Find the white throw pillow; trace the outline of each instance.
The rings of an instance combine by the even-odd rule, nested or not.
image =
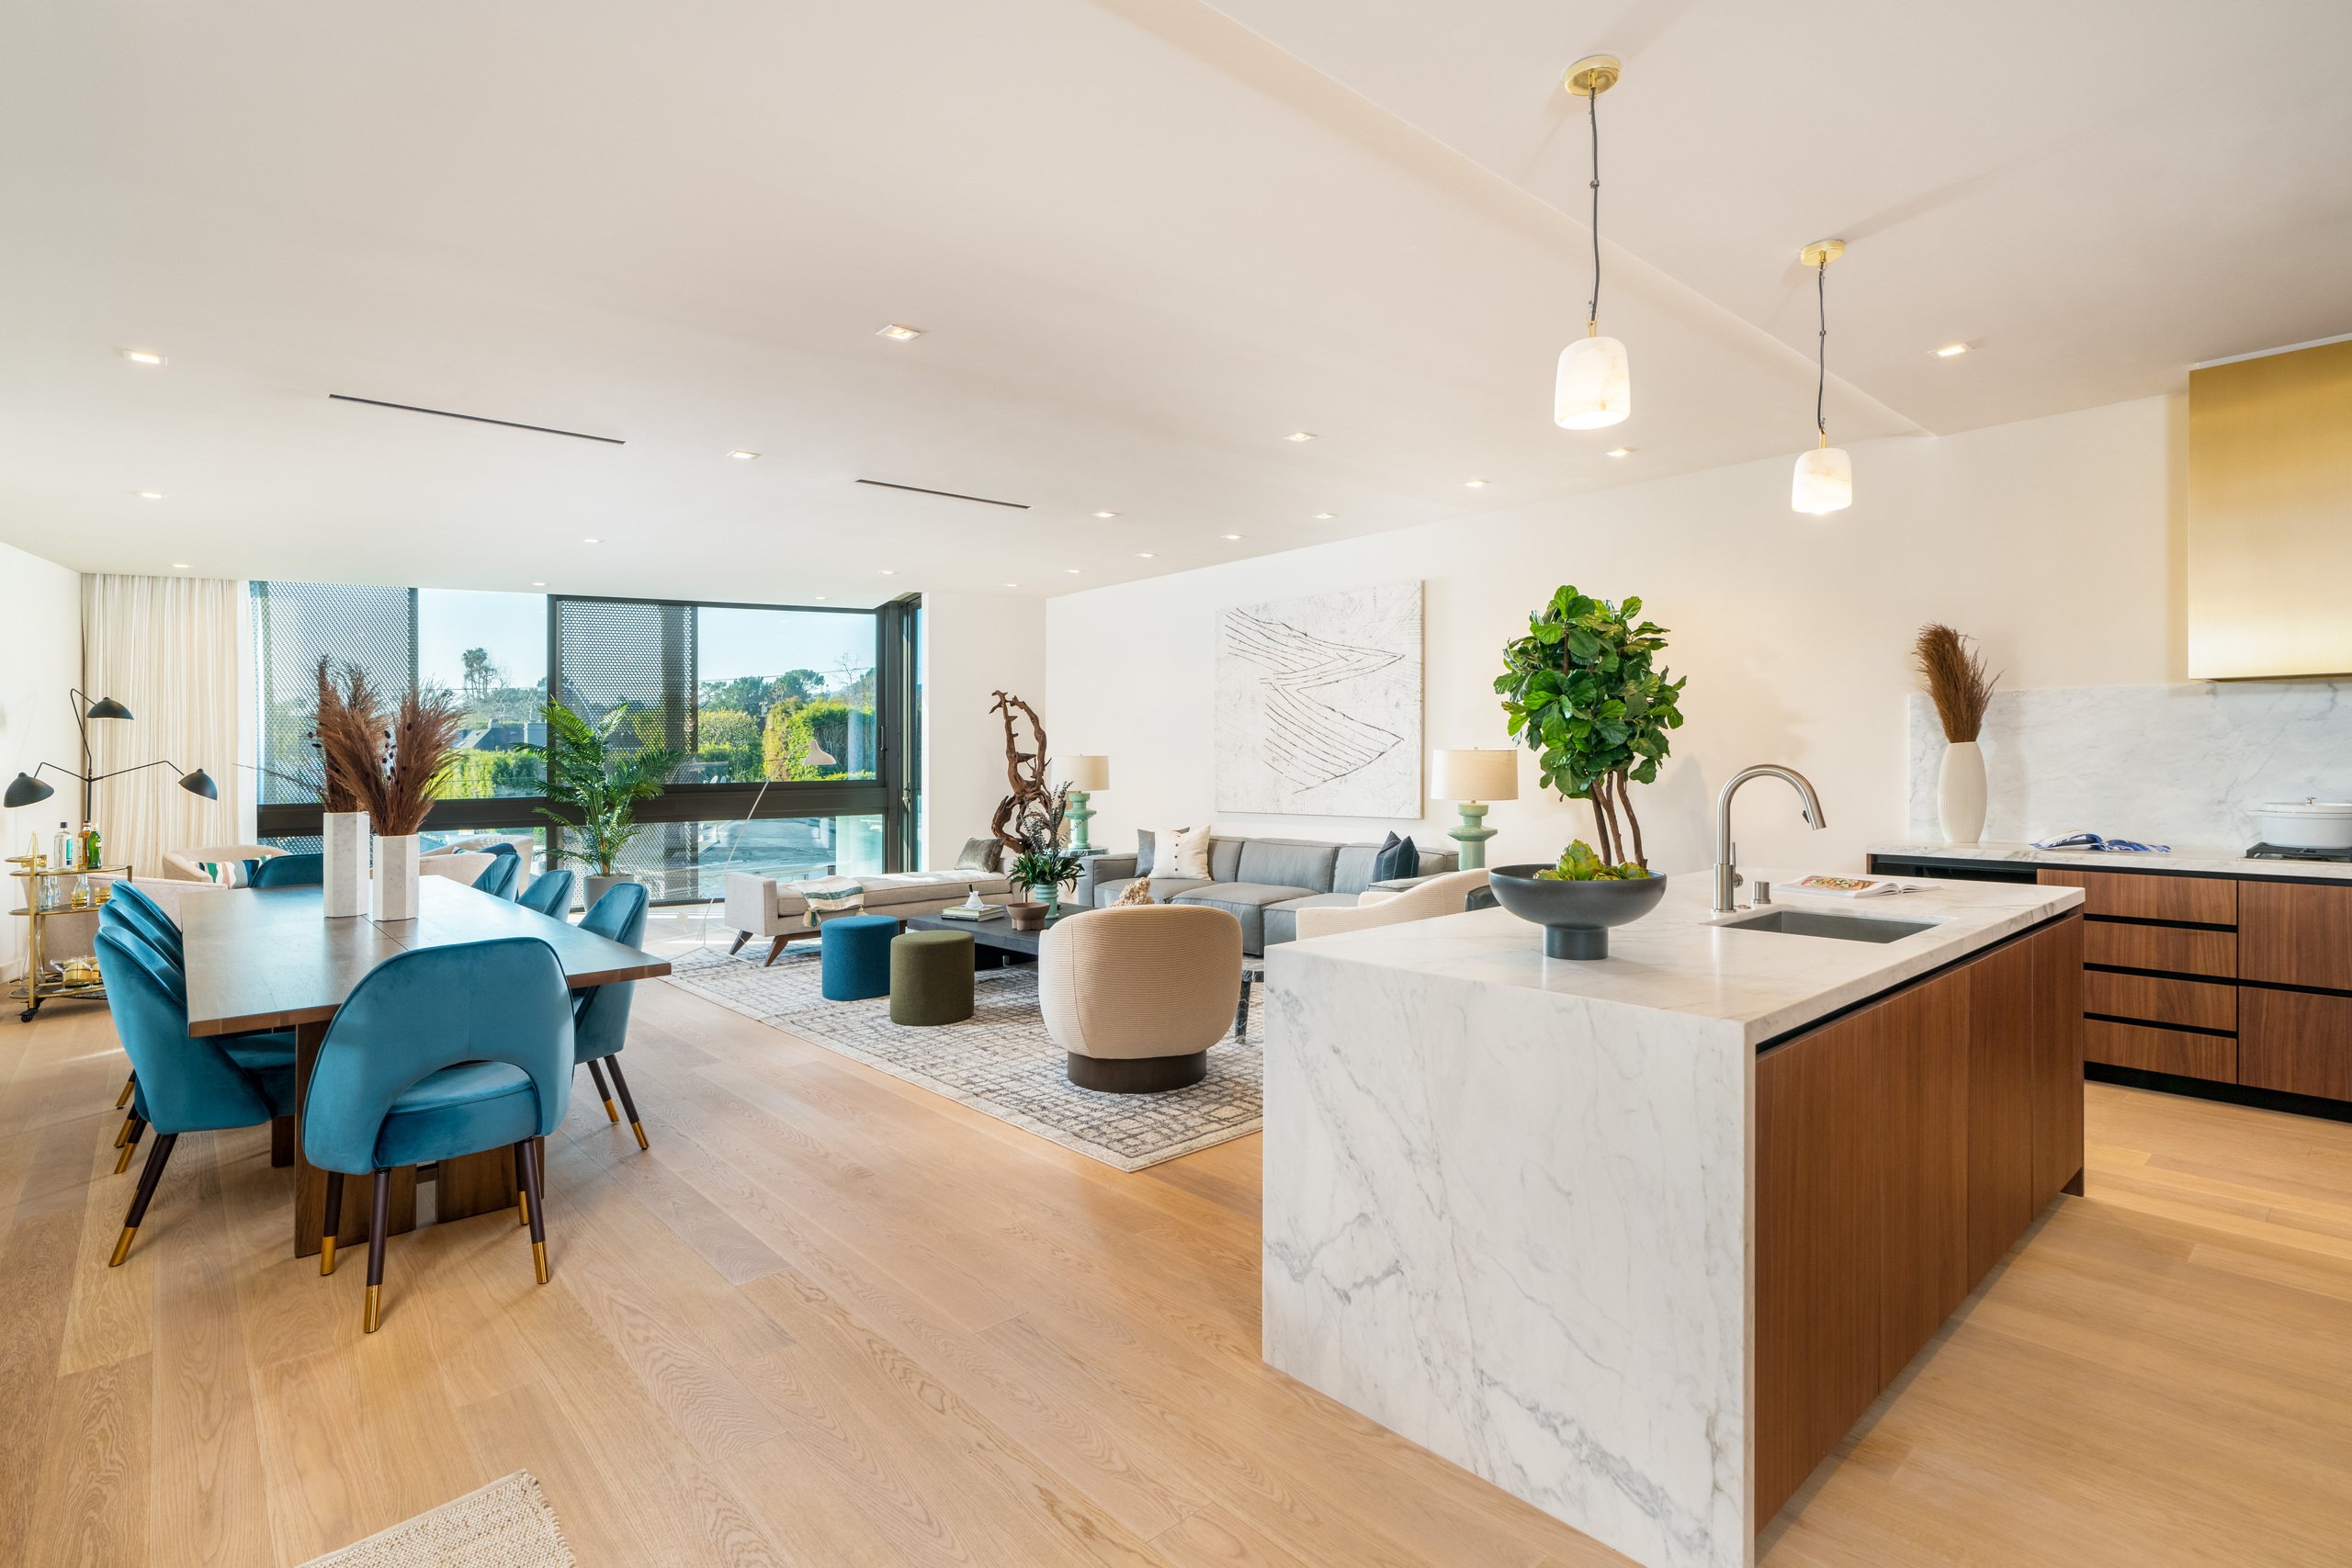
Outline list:
[[[1198,828],[1165,830],[1156,835],[1156,850],[1152,875],[1205,880],[1210,878],[1210,829],[1205,826]]]

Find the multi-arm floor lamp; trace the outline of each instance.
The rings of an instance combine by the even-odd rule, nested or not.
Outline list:
[[[52,796],[55,789],[36,775],[45,770],[80,780],[83,785],[82,821],[92,820],[94,785],[99,781],[158,766],[178,767],[175,762],[161,760],[98,774],[90,773],[92,763],[88,728],[88,720],[127,720],[133,716],[128,707],[108,696],[92,700],[77,689],[71,690],[81,739],[81,772],[41,761],[31,773],[21,772],[9,783],[0,802],[9,808],[31,805]],[[208,799],[218,799],[218,785],[202,768],[184,772],[178,782],[183,789]]]

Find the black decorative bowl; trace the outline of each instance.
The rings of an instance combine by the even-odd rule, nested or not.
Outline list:
[[[1494,868],[1489,872],[1489,886],[1498,902],[1514,916],[1544,928],[1544,952],[1551,958],[1589,960],[1608,957],[1608,928],[1634,921],[1652,910],[1663,897],[1667,877],[1654,874],[1645,879],[1616,881],[1572,881],[1540,879],[1534,874],[1551,867],[1530,863]]]

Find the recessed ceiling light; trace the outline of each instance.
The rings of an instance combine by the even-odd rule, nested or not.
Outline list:
[[[1072,575],[1077,575],[1081,574],[1081,569],[1066,569],[1067,573]]]
[[[879,575],[895,575],[895,569],[880,569]]]
[[[1621,458],[1630,456],[1633,451],[1632,447],[1619,446],[1609,449],[1605,455],[1613,458]]]
[[[1294,432],[1288,434],[1285,439],[1293,443],[1305,443],[1317,438],[1316,433],[1302,430]]]
[[[164,498],[163,492],[149,491],[141,491],[134,492],[138,498],[150,501],[159,501]]]
[[[1321,521],[1334,520],[1336,514],[1327,512],[1322,512],[1315,514],[1315,520]]]
[[[1109,511],[1097,511],[1091,514],[1098,519],[1107,520],[1114,518],[1119,514],[1114,512]]]
[[[730,458],[741,460],[750,460],[757,458],[761,455],[757,452],[744,449],[736,449],[730,451],[728,455]]]
[[[1155,558],[1152,552],[1138,552],[1138,558],[1143,558],[1147,559]]]
[[[910,342],[924,334],[923,330],[897,323],[890,323],[878,330],[877,335],[895,342]]]
[[[173,563],[173,570],[188,570],[193,569],[190,563]]]
[[[1006,589],[1017,589],[1019,586],[1018,582],[1012,581],[1008,581],[1002,584]]]
[[[1242,536],[1233,533],[1229,533],[1221,536],[1227,541],[1238,541],[1241,539]]]
[[[534,587],[544,587],[548,584],[543,581],[534,580],[530,585]]]
[[[1933,351],[1935,356],[1948,358],[1963,355],[1970,351],[1971,345],[1966,343],[1957,343],[1939,347]]]
[[[826,601],[829,595],[820,593],[812,596],[815,602],[822,602]]]
[[[1465,488],[1483,488],[1489,482],[1482,478],[1474,478],[1464,480]]]
[[[593,546],[599,545],[604,541],[599,537],[591,536],[583,538],[582,542],[587,545]]]
[[[169,363],[164,356],[151,351],[123,349],[119,351],[126,360],[141,366],[160,367]]]

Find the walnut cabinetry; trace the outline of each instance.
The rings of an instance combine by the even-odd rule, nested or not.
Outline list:
[[[1758,1060],[1756,1091],[1756,1521],[1767,1522],[2059,1191],[2078,1185],[2082,1164],[2082,919],[2069,915],[1764,1052]]]

